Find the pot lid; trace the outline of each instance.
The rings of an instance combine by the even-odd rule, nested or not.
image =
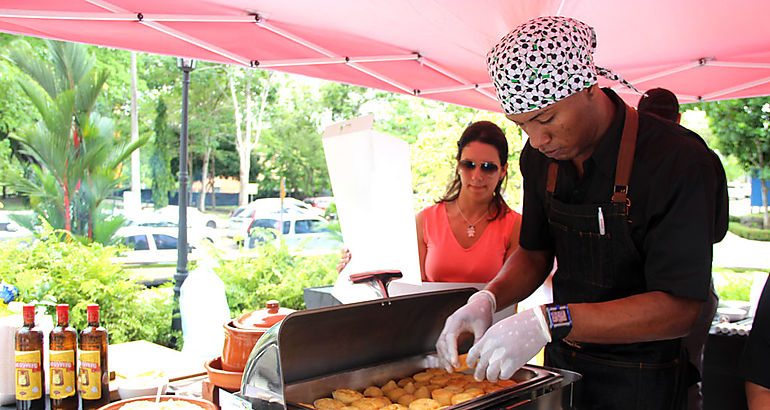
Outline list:
[[[287,308],[281,308],[279,302],[276,300],[270,300],[266,302],[266,307],[263,309],[259,309],[245,314],[233,321],[233,326],[242,329],[251,330],[256,328],[265,329],[269,328],[289,314],[295,312],[295,310]]]

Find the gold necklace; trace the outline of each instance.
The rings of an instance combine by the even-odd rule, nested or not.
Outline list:
[[[475,236],[475,225],[480,221],[487,215],[487,211],[486,211],[473,223],[470,222],[463,214],[458,202],[455,203],[459,213],[468,225],[466,232],[468,237],[470,238]]]

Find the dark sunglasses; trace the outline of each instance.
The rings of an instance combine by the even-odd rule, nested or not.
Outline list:
[[[475,169],[478,165],[482,172],[491,174],[497,172],[499,168],[499,165],[489,162],[484,162],[478,163],[474,161],[466,160],[459,161],[459,166],[463,169],[467,171],[471,171]]]

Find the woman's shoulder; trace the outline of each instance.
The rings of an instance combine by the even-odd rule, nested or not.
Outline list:
[[[434,217],[441,212],[444,212],[445,206],[445,202],[439,202],[434,204],[433,204],[424,208],[417,213],[418,219],[424,219],[429,218],[429,219]]]

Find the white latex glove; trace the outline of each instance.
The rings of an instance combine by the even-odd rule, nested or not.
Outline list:
[[[469,332],[474,334],[474,344],[479,340],[492,323],[493,314],[496,308],[496,301],[494,296],[491,292],[485,290],[474,293],[469,299],[467,303],[448,317],[436,343],[436,349],[438,354],[440,365],[450,372],[461,365],[458,358],[457,339],[462,333]]]
[[[479,382],[485,378],[493,382],[499,379],[509,379],[520,368],[539,352],[551,339],[549,328],[540,307],[537,307],[523,311],[500,321],[490,328],[478,342],[473,345],[467,356],[467,364],[472,367],[476,362],[474,376]]]

